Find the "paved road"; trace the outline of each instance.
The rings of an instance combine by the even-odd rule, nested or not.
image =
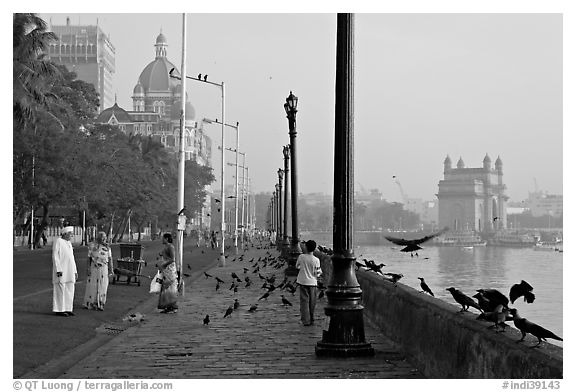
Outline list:
[[[265,257],[268,250],[250,249],[241,262],[230,256],[225,267],[214,266],[207,272],[226,281],[217,292],[215,278],[204,278],[203,274],[188,284],[185,296],[179,300],[180,310],[175,314],[159,314],[152,303],[142,309],[145,320],[122,331],[113,338],[102,343],[83,359],[78,359],[60,378],[151,378],[158,379],[177,378],[181,379],[202,378],[424,378],[419,372],[401,356],[389,340],[367,325],[366,330],[367,339],[375,349],[377,355],[366,358],[317,358],[314,349],[317,341],[321,339],[324,320],[324,299],[319,302],[316,313],[316,325],[309,327],[301,326],[299,318],[298,297],[276,290],[267,300],[257,301],[263,292],[262,283],[257,274],[249,273],[254,283],[247,289],[243,283],[237,295],[230,289],[232,271],[244,278],[244,267],[252,269],[254,264],[248,260]],[[277,275],[279,282],[283,277],[283,271],[269,266],[260,270],[265,276]],[[229,317],[223,318],[225,311],[237,298],[241,306]],[[282,292],[293,303],[292,307],[283,307],[280,296]],[[35,378],[49,373],[49,368],[43,373],[28,373],[28,377]],[[258,311],[252,313],[247,310],[253,303],[259,303]],[[212,320],[207,327],[201,322],[207,313]],[[277,251],[269,251],[276,256]]]
[[[101,312],[83,309],[81,305],[85,289],[85,273],[86,247],[76,247],[75,254],[79,275],[79,280],[76,286],[74,305],[75,317],[64,318],[52,315],[51,249],[27,250],[14,250],[13,258],[13,377],[19,377],[50,361],[56,361],[76,350],[81,357],[82,351],[77,348],[95,339],[102,343],[102,337],[97,333],[97,329],[109,324],[118,324],[129,312],[150,301],[154,302],[157,297],[148,293],[149,281],[142,277],[140,287],[134,284],[127,285],[124,277],[115,285],[109,284],[108,299],[105,311]],[[196,248],[191,240],[185,247],[185,259],[192,269],[186,271],[191,272],[205,270],[218,259],[218,251],[204,248]],[[144,242],[143,259],[147,261],[147,266],[143,268],[143,275],[154,275],[156,257],[162,246],[160,241]],[[112,245],[114,259],[119,256],[119,245]],[[60,370],[52,367],[52,371],[56,373],[66,367],[66,360],[60,364]]]

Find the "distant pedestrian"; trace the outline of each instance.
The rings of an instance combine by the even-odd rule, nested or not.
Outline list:
[[[175,260],[175,250],[171,233],[165,233],[163,236],[164,249],[160,252],[161,262],[158,266],[162,272],[163,278],[162,286],[159,298],[158,308],[162,309],[162,313],[176,312],[178,308],[177,302],[178,292],[178,281],[177,270]]]
[[[111,249],[106,242],[107,237],[105,232],[100,231],[97,236],[95,242],[89,244],[87,264],[87,278],[86,289],[83,303],[85,308],[103,311],[107,298],[107,291],[109,283],[109,278],[113,273],[113,262]]]
[[[312,254],[316,248],[316,241],[309,240],[304,243],[302,248],[303,252],[298,258],[296,262],[296,266],[299,270],[296,282],[300,285],[300,310],[301,320],[304,326],[314,325],[314,312],[316,304],[317,294],[317,280],[320,276],[322,272],[319,259]]]
[[[61,238],[56,239],[53,245],[52,254],[53,270],[52,274],[53,290],[53,313],[60,316],[73,316],[73,304],[75,287],[75,283],[78,277],[71,241],[73,230],[73,226],[66,226],[61,229]]]

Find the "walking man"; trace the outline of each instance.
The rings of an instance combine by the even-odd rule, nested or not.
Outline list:
[[[316,248],[316,242],[312,240],[307,240],[302,248],[303,253],[299,256],[296,262],[296,267],[299,271],[296,282],[300,285],[300,308],[301,320],[304,326],[309,326],[314,324],[314,312],[316,304],[317,294],[317,280],[320,276],[322,272],[319,259],[312,254]]]
[[[61,238],[56,239],[53,245],[52,255],[53,267],[52,277],[53,287],[53,314],[66,317],[70,316],[74,316],[73,309],[73,305],[75,285],[78,276],[71,241],[73,230],[73,226],[66,226],[61,229]]]

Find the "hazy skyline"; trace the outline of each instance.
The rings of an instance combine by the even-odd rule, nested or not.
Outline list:
[[[356,16],[355,51],[355,181],[357,190],[379,188],[388,201],[401,201],[399,189],[391,178],[395,174],[409,197],[433,200],[443,173],[443,161],[448,153],[454,166],[461,156],[467,167],[481,167],[486,152],[493,161],[502,158],[507,192],[513,202],[525,199],[536,187],[554,194],[562,193],[562,14],[363,14]],[[208,74],[211,81],[226,83],[226,123],[240,122],[240,151],[246,152],[254,191],[272,191],[277,178],[276,170],[283,165],[281,147],[289,142],[283,102],[291,90],[299,99],[297,126],[299,191],[332,193],[333,178],[334,87],[336,14],[207,14],[189,13],[188,17],[187,75]],[[120,107],[132,111],[132,91],[143,68],[155,59],[154,43],[161,30],[168,42],[168,59],[181,69],[181,14],[41,14],[42,18],[56,25],[65,24],[67,15],[73,24],[100,24],[116,48],[115,90]],[[218,89],[192,81],[187,83],[188,98],[196,110],[196,119],[220,117],[220,93]],[[220,139],[220,127],[208,126],[209,133],[216,144]],[[213,165],[219,182],[219,152],[214,148]],[[231,131],[226,134],[226,147],[234,147],[236,135]],[[227,168],[227,183],[231,182],[232,169]]]

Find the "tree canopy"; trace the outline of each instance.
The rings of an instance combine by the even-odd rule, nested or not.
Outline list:
[[[56,38],[46,30],[46,24],[34,14],[14,14],[13,169],[13,210],[14,226],[22,222],[32,208],[43,217],[36,232],[36,242],[40,239],[40,232],[46,224],[52,209],[86,210],[89,224],[107,225],[112,216],[123,216],[129,211],[136,225],[140,227],[151,222],[174,225],[176,212],[177,178],[177,158],[151,137],[124,133],[116,126],[93,123],[98,113],[99,97],[93,85],[78,79],[76,74],[45,59],[44,54],[49,43]],[[206,196],[205,187],[215,180],[211,169],[187,160],[185,183],[185,204],[191,213],[201,210]]]

